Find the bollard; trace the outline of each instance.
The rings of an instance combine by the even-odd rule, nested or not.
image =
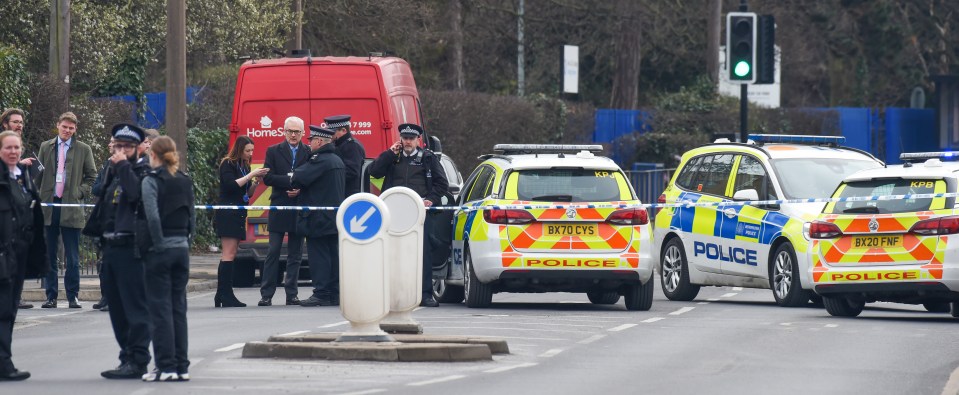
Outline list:
[[[393,333],[422,333],[422,326],[412,318],[412,310],[419,305],[422,294],[423,244],[424,235],[425,207],[421,197],[411,189],[404,187],[394,187],[389,189],[380,196],[388,208],[391,217],[386,237],[390,240],[387,252],[391,301],[389,314],[383,320],[380,325],[383,330]]]

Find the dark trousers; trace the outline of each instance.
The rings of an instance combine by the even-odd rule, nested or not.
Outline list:
[[[23,285],[24,280],[22,274],[12,278],[0,280],[0,373],[7,373],[12,372],[15,368],[11,360],[12,354],[12,335],[18,307],[18,302]]]
[[[188,352],[187,310],[186,289],[189,276],[189,252],[187,248],[173,248],[157,253],[150,253],[145,259],[147,300],[153,325],[153,337],[154,361],[157,369],[162,372],[187,372],[189,367]]]
[[[79,292],[79,244],[80,228],[60,227],[61,207],[52,207],[51,226],[45,226],[45,232],[47,247],[47,254],[51,269],[44,280],[44,284],[47,300],[54,300],[58,298],[58,241],[62,235],[66,267],[64,281],[66,295],[68,299],[77,297]],[[60,203],[61,199],[55,198],[53,203]]]
[[[151,338],[150,318],[147,305],[143,262],[134,255],[134,246],[132,240],[128,244],[122,245],[108,241],[103,250],[103,282],[100,287],[110,304],[109,313],[114,334],[120,349],[119,358],[122,363],[133,363],[145,367],[150,361],[149,347]]]
[[[325,295],[338,295],[339,291],[339,278],[338,235],[330,235],[314,238],[307,238],[307,245],[308,259],[313,287],[313,296],[319,297]]]
[[[432,261],[431,257],[432,247],[430,241],[430,237],[432,230],[434,219],[428,210],[424,221],[423,236],[423,259],[422,282],[422,293],[432,293]]]
[[[284,235],[288,234],[284,232],[269,232],[269,250],[261,274],[261,298],[272,298],[276,291],[279,266],[279,258],[281,254]],[[289,233],[288,248],[285,279],[284,277],[284,284],[285,292],[287,297],[297,296],[298,290],[299,269],[301,264],[303,237]]]

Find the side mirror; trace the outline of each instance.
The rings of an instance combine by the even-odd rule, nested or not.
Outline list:
[[[735,192],[733,199],[737,201],[758,201],[759,199],[758,192],[754,189],[746,189]]]
[[[456,195],[460,193],[461,187],[458,185],[449,185],[448,188],[448,190],[451,194]]]
[[[428,140],[428,144],[427,144],[429,149],[436,153],[441,153],[442,151],[442,146],[441,142],[439,138],[433,135],[430,135]]]

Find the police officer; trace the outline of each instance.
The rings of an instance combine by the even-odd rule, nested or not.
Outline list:
[[[150,170],[148,163],[138,162],[137,146],[144,140],[144,130],[135,125],[120,123],[112,128],[115,152],[110,158],[110,168],[102,195],[98,201],[100,218],[103,229],[103,280],[101,288],[110,304],[109,314],[114,334],[120,348],[120,365],[116,368],[102,372],[101,376],[110,379],[141,379],[150,361],[149,346],[151,339],[151,326],[145,291],[144,266],[136,247],[135,234],[137,209],[141,202],[141,178]]]
[[[307,238],[308,260],[314,289],[311,297],[302,301],[300,305],[306,307],[339,305],[338,250],[337,227],[335,221],[336,215],[335,211],[302,211],[297,218],[297,232]],[[312,154],[308,162],[294,170],[290,185],[301,190],[298,202],[299,206],[339,206],[345,198],[345,167],[343,162],[334,152],[334,148],[331,142],[334,134],[333,130],[310,125],[310,145]]]
[[[18,164],[22,151],[22,140],[15,131],[5,131],[0,134],[0,198],[0,241],[0,290],[0,381],[15,381],[24,380],[30,377],[30,372],[16,370],[12,362],[11,355],[12,336],[18,308],[18,302],[23,285],[25,276],[42,276],[49,268],[46,258],[46,250],[43,231],[43,215],[41,209],[39,196],[28,174],[28,164]]]
[[[336,155],[340,157],[346,167],[346,187],[345,192],[347,197],[360,192],[361,188],[362,169],[366,155],[363,145],[357,140],[353,136],[350,130],[350,125],[351,119],[350,115],[338,115],[325,118],[324,121],[327,125],[327,128],[335,132],[333,137],[335,150]]]
[[[394,186],[403,186],[411,189],[420,195],[426,207],[437,205],[448,188],[448,182],[439,160],[432,151],[420,147],[423,130],[420,126],[413,124],[400,124],[399,129],[401,139],[381,154],[370,166],[370,176],[375,177],[385,177],[382,190],[385,191]],[[435,307],[439,305],[432,294],[432,267],[429,243],[429,237],[424,237],[422,297],[421,306]],[[424,235],[431,235],[432,215],[427,215],[424,225]]]
[[[142,181],[142,219],[138,219],[137,240],[141,255],[145,257],[147,297],[150,315],[153,323],[153,345],[156,370],[142,376],[143,381],[184,381],[189,379],[187,349],[188,345],[186,288],[189,276],[189,238],[195,228],[195,219],[193,181],[185,173],[178,171],[179,159],[174,141],[165,135],[154,140],[151,148],[147,151],[149,163],[152,169]]]

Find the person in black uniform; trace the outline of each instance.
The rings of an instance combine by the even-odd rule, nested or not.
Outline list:
[[[335,211],[301,211],[296,222],[297,232],[307,238],[308,258],[314,291],[310,298],[302,301],[300,305],[305,307],[339,305],[338,246],[336,215]],[[308,162],[293,171],[291,183],[294,188],[302,188],[298,203],[302,206],[339,206],[345,198],[345,167],[342,160],[335,154],[331,142],[334,131],[310,125],[310,144],[312,154]]]
[[[250,164],[254,150],[253,140],[246,136],[238,136],[228,154],[220,161],[219,172],[220,192],[219,205],[231,205],[244,206],[248,204],[253,192],[259,183],[260,178],[268,173],[269,169],[265,167],[251,171]],[[247,210],[242,208],[237,210],[217,210],[215,214],[216,231],[221,240],[222,247],[221,260],[218,267],[218,282],[217,291],[214,299],[215,307],[245,307],[246,305],[238,300],[233,293],[233,264],[240,240],[245,240],[247,230],[246,225]]]
[[[194,194],[192,178],[178,170],[179,158],[174,141],[165,135],[155,139],[148,153],[151,170],[142,182],[143,220],[138,222],[137,237],[141,253],[145,253],[146,279],[148,305],[153,324],[153,347],[156,370],[142,376],[143,381],[187,381],[189,377],[186,288],[189,276],[189,238],[195,228]]]
[[[19,300],[25,277],[43,276],[49,268],[46,258],[46,249],[43,230],[43,218],[39,196],[28,174],[29,170],[26,165],[18,165],[22,151],[22,140],[15,131],[0,132],[0,156],[3,162],[0,166],[0,218],[4,218],[0,223],[0,252],[0,381],[14,381],[25,380],[31,376],[29,372],[17,370],[11,360],[12,335],[17,314]]]
[[[136,379],[145,374],[150,360],[149,347],[151,339],[151,326],[145,291],[144,266],[136,247],[136,212],[141,203],[141,179],[149,171],[149,167],[138,163],[137,145],[143,141],[144,131],[136,125],[120,123],[112,128],[115,153],[110,158],[111,163],[103,193],[98,200],[100,220],[103,230],[103,281],[100,286],[110,303],[109,314],[114,334],[120,348],[120,365],[116,368],[102,372],[101,376],[110,379]]]
[[[394,186],[403,186],[411,189],[420,195],[426,207],[430,207],[441,202],[441,198],[448,188],[448,182],[439,160],[432,151],[420,147],[423,130],[420,126],[413,124],[402,124],[398,126],[401,139],[381,154],[370,166],[370,176],[375,177],[385,177],[382,190],[385,191]],[[427,215],[424,225],[423,270],[422,295],[421,306],[435,307],[439,305],[432,294],[432,276],[431,249],[428,244],[432,223],[431,215]]]
[[[270,306],[275,293],[284,236],[288,236],[286,272],[284,282],[286,305],[299,305],[298,290],[299,271],[302,259],[303,236],[296,233],[295,224],[296,212],[289,210],[276,210],[270,212],[268,217],[269,247],[261,275],[261,299],[258,303],[259,306]],[[272,188],[270,199],[272,206],[295,206],[300,190],[291,188],[290,181],[293,169],[306,163],[310,156],[310,149],[302,141],[304,129],[304,121],[300,118],[292,116],[285,120],[284,125],[285,140],[268,148],[265,155],[264,167],[269,168],[270,172],[263,178],[264,183]]]
[[[104,160],[102,167],[100,169],[92,187],[92,195],[95,197],[101,196],[106,178],[106,174],[110,166],[110,159],[109,157]],[[105,312],[109,309],[107,301],[104,294],[101,291],[101,299],[96,303],[91,307]],[[98,251],[98,261],[97,265],[98,277],[102,284],[102,251]],[[112,137],[111,137],[107,146],[110,157],[115,153],[114,145],[116,140]],[[101,243],[97,242],[94,244],[101,248]]]
[[[346,198],[361,191],[362,173],[362,169],[366,155],[363,145],[357,140],[353,136],[350,131],[350,115],[338,115],[325,118],[324,121],[327,125],[327,128],[335,132],[333,137],[336,156],[339,156],[344,163],[346,171],[346,183],[345,190]]]

